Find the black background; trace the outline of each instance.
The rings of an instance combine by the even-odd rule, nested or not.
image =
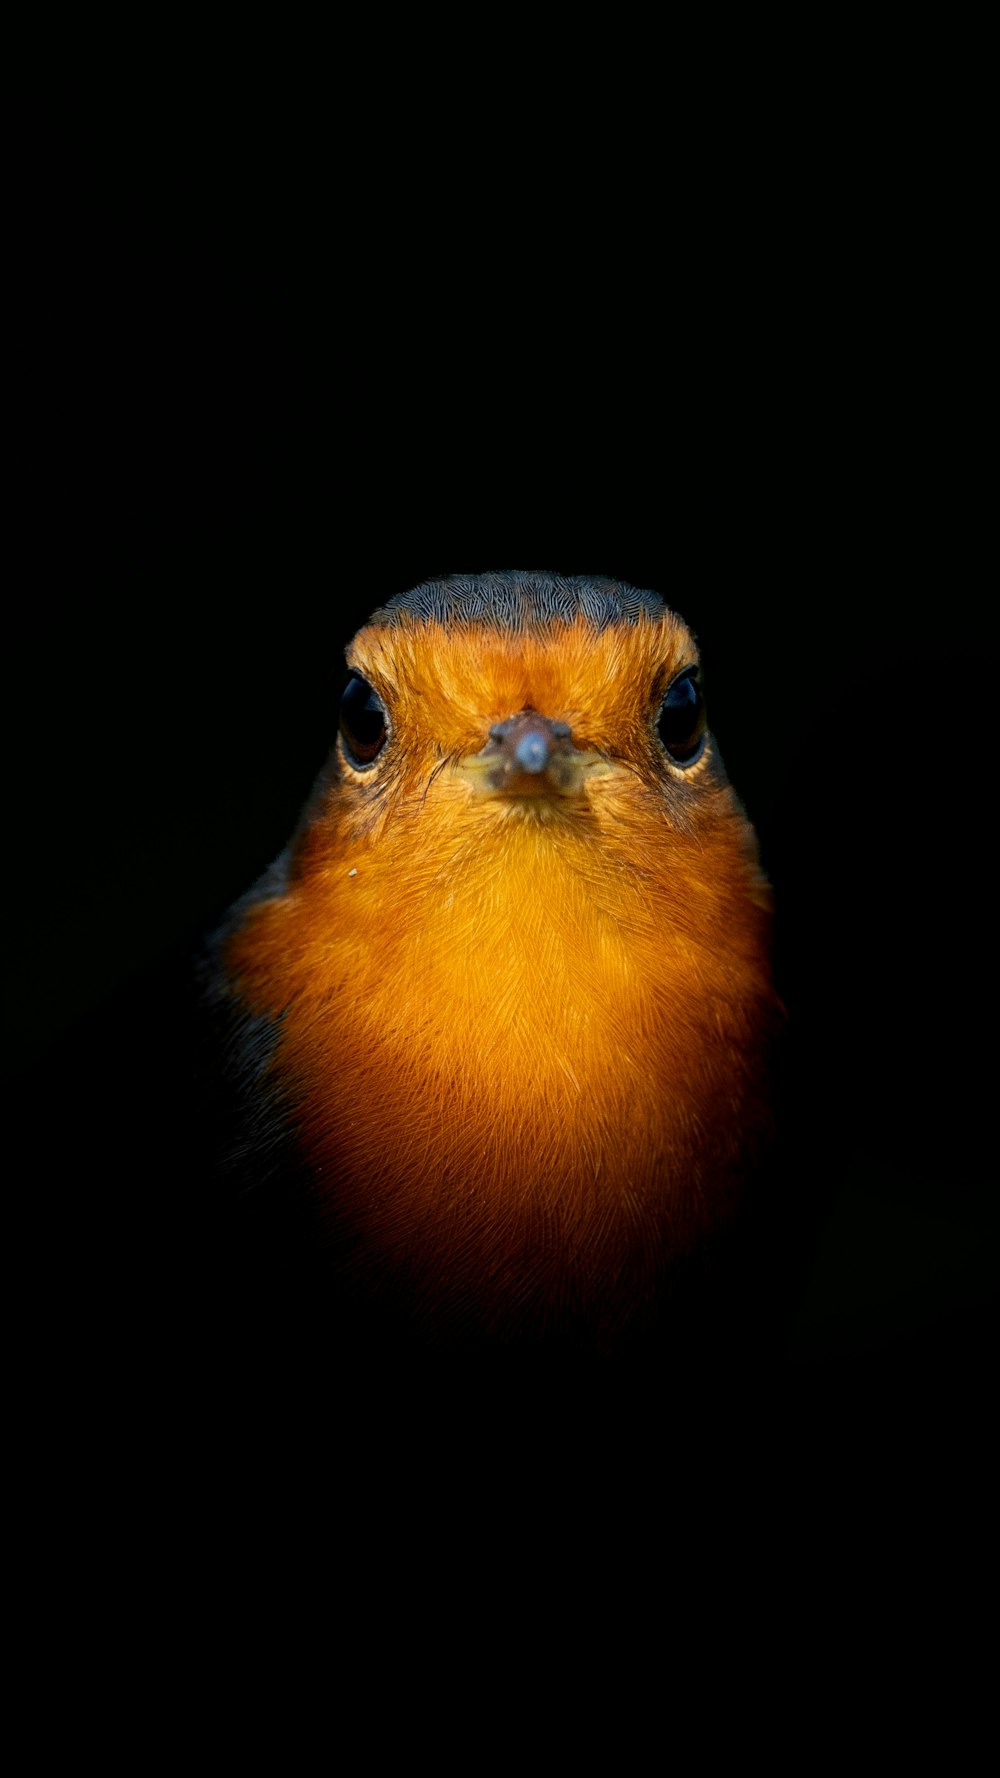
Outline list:
[[[250,883],[282,846],[334,734],[342,646],[374,604],[430,575],[514,567],[612,575],[657,590],[688,619],[702,644],[711,719],[777,889],[779,982],[793,1019],[787,1124],[814,1230],[794,1289],[785,1360],[804,1392],[834,1372],[844,1388],[971,1396],[981,1387],[995,1234],[985,974],[992,960],[986,712],[994,675],[995,621],[974,543],[985,483],[970,427],[975,366],[962,325],[977,284],[961,227],[920,173],[887,191],[819,158],[778,182],[767,154],[692,192],[673,188],[657,229],[605,198],[598,218],[556,178],[530,224],[517,225],[520,182],[495,165],[469,202],[430,206],[431,168],[359,192],[350,168],[304,141],[279,160],[266,129],[187,138],[180,119],[145,127],[137,114],[50,138],[43,113],[24,153],[44,165],[45,204],[32,206],[20,364],[27,382],[15,493],[29,543],[13,572],[10,665],[15,850],[6,969],[15,1063],[58,1102],[60,1070],[127,988],[133,1010],[147,973]]]

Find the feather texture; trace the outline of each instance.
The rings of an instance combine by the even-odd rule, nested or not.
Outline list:
[[[336,1266],[362,1293],[385,1294],[419,1333],[504,1340],[567,1331],[603,1350],[653,1319],[672,1266],[730,1218],[748,1168],[769,1131],[769,1045],[780,1016],[769,970],[770,900],[751,829],[711,742],[688,770],[674,765],[657,739],[656,720],[666,685],[698,659],[692,636],[655,597],[604,583],[562,583],[539,576],[462,581],[462,597],[417,589],[358,633],[347,656],[385,708],[389,735],[375,764],[358,771],[339,748],[285,857],[233,913],[217,945],[225,994],[248,1030],[267,1033],[255,1088],[291,1135]],[[465,767],[486,746],[491,728],[526,710],[569,727],[576,752],[599,765],[574,794],[483,795]]]

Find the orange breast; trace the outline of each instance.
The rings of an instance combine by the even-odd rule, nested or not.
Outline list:
[[[597,780],[579,806],[544,811],[473,798],[455,776],[442,771],[428,794],[401,799],[381,826],[361,833],[338,819],[336,786],[327,813],[306,836],[285,889],[252,905],[226,945],[227,971],[250,1009],[280,1023],[273,1076],[294,1120],[323,1217],[375,1283],[389,1282],[428,1325],[512,1328],[582,1318],[607,1339],[647,1312],[671,1259],[728,1216],[749,1158],[767,1128],[767,1033],[774,1003],[767,960],[769,920],[748,853],[746,825],[725,783],[705,796],[696,831],[672,828],[652,791],[626,772]]]

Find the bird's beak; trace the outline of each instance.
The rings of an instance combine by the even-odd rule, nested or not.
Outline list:
[[[579,794],[587,777],[611,770],[607,761],[594,751],[584,751],[574,746],[570,726],[563,721],[551,720],[533,710],[526,709],[489,728],[489,740],[479,753],[461,759],[459,769],[475,789],[485,794],[513,797],[550,796],[571,796]]]

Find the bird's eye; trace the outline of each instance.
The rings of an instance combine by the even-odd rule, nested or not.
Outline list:
[[[701,756],[705,745],[706,727],[705,708],[696,668],[691,668],[680,674],[669,686],[664,696],[657,721],[657,733],[666,751],[675,764],[684,767],[691,765]]]
[[[339,725],[345,755],[352,765],[363,768],[371,764],[383,748],[388,734],[387,714],[384,706],[369,682],[357,673],[353,673],[341,698]]]

